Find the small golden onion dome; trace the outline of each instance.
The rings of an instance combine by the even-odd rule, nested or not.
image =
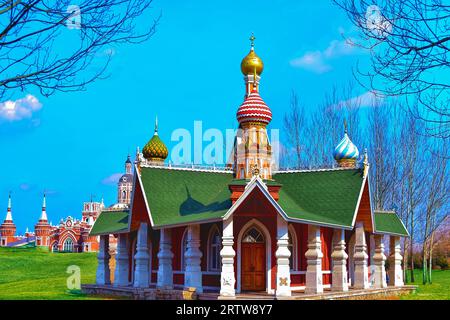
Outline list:
[[[251,49],[249,53],[248,53],[246,57],[244,57],[241,63],[241,70],[244,75],[254,74],[256,72],[257,75],[259,75],[263,72],[263,68],[264,66],[262,61],[260,57],[255,53],[254,46],[254,40],[256,39],[253,34],[250,38],[251,44]]]
[[[150,161],[156,161],[163,162],[168,156],[168,149],[164,143],[159,137],[158,132],[158,128],[157,121],[156,119],[155,127],[155,131],[153,136],[144,147],[142,151],[144,158]]]
[[[260,57],[257,55],[252,46],[252,48],[248,55],[242,60],[241,65],[241,70],[244,75],[254,74],[256,72],[257,75],[260,75],[262,73],[264,65]]]

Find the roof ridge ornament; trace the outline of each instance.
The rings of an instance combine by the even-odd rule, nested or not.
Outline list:
[[[368,157],[368,152],[366,147],[364,151],[363,169],[363,175],[364,179],[368,175],[370,166],[369,164]]]

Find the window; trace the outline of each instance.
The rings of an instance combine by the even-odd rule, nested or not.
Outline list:
[[[63,251],[68,252],[73,252],[73,247],[74,247],[72,239],[70,237],[66,239],[63,246]]]
[[[289,260],[290,269],[293,270],[295,270],[296,269],[294,265],[295,261],[294,256],[294,251],[293,240],[291,232],[289,230],[288,248],[291,254]]]
[[[254,227],[253,227],[249,229],[245,234],[242,241],[244,243],[264,243],[264,237],[260,231]]]
[[[55,242],[52,247],[52,251],[54,252],[58,252],[58,244],[59,243]]]
[[[215,225],[214,227],[213,225],[211,233],[210,231],[209,244],[209,250],[208,259],[209,259],[208,263],[209,263],[208,267],[209,271],[220,271],[221,261],[220,253],[221,247],[221,237],[218,229]]]
[[[188,228],[186,228],[184,233],[183,235],[182,242],[181,259],[181,270],[184,271],[185,271],[186,268],[185,253],[187,249],[187,238]]]

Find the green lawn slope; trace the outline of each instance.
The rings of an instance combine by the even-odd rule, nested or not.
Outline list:
[[[67,287],[67,279],[71,274],[67,273],[67,267],[74,265],[80,267],[81,283],[94,283],[97,262],[95,253],[53,253],[32,247],[30,248],[0,248],[0,299],[93,299],[94,297],[86,296],[80,293],[79,290],[69,290]]]

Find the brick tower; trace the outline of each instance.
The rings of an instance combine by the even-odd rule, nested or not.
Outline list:
[[[46,210],[46,197],[44,193],[43,199],[41,216],[38,222],[35,226],[36,246],[45,246],[49,247],[50,245],[50,240],[51,232],[52,228],[48,222]]]
[[[16,227],[14,223],[12,218],[11,203],[11,195],[9,195],[8,201],[8,205],[6,217],[4,221],[0,226],[0,246],[6,246],[11,242],[15,241],[16,229]]]

